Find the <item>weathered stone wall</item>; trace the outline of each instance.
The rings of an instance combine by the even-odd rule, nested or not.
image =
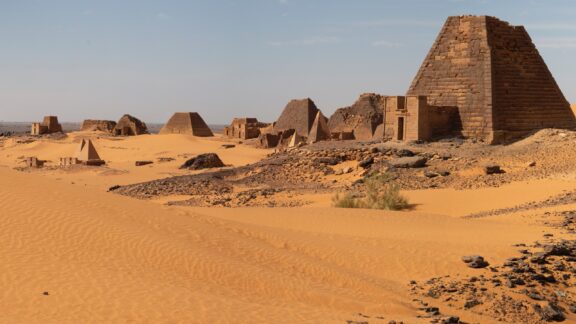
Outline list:
[[[258,138],[261,132],[260,129],[270,126],[266,123],[257,122],[259,121],[255,118],[235,118],[230,125],[224,128],[224,135],[231,138],[246,139]]]
[[[458,111],[457,107],[446,107],[428,106],[428,118],[429,122],[430,134],[431,139],[436,139],[444,137],[451,137],[459,134],[461,129]]]
[[[493,124],[496,138],[505,139],[543,128],[576,128],[576,121],[569,105],[553,77],[525,29],[521,26],[512,26],[507,23],[492,17],[487,17],[488,42],[492,50],[493,108]]]
[[[194,112],[195,113],[190,113],[190,116],[192,123],[193,136],[209,137],[213,136],[213,134],[211,130],[200,115],[199,114]]]
[[[36,135],[49,134],[53,133],[62,132],[62,126],[60,125],[56,116],[45,116],[42,123],[32,123],[31,128],[31,135]]]
[[[80,131],[98,131],[107,132],[111,133],[116,125],[116,122],[107,120],[84,120],[81,127]]]
[[[388,96],[385,98],[384,119],[384,140],[398,140],[398,136],[397,131],[398,127],[397,118],[396,112],[405,109],[405,96]]]
[[[59,124],[57,116],[45,116],[42,125],[47,127],[48,131],[48,133],[53,133],[62,132],[62,126]]]
[[[31,128],[31,135],[40,135],[46,132],[47,131],[47,127],[46,126],[42,126],[41,123],[32,123]]]
[[[405,128],[404,140],[409,141],[413,141],[422,140],[426,141],[430,139],[430,128],[429,113],[427,103],[427,98],[424,96],[406,96],[406,111],[404,115],[405,121],[404,130]]]
[[[273,148],[277,146],[279,141],[279,136],[278,134],[266,133],[261,133],[259,137],[258,136],[258,140],[260,147],[267,148]]]

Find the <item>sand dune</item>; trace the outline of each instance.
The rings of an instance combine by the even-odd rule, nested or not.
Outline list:
[[[109,161],[109,170],[123,170],[127,172],[105,176],[94,170],[20,172],[13,170],[20,155],[34,155],[47,159],[55,159],[74,150],[78,133],[61,143],[47,141],[5,146],[0,152],[0,212],[3,220],[0,229],[0,288],[1,322],[16,323],[218,323],[277,322],[342,323],[348,320],[364,320],[358,313],[370,316],[370,323],[387,323],[392,319],[414,324],[418,310],[407,287],[410,280],[425,280],[433,276],[484,273],[489,270],[470,270],[460,260],[461,255],[482,254],[495,264],[515,254],[514,243],[532,242],[550,229],[525,219],[525,215],[506,215],[498,218],[462,219],[462,214],[510,206],[551,195],[575,187],[562,179],[536,181],[528,191],[524,182],[498,188],[460,191],[436,190],[406,192],[417,206],[414,211],[400,212],[336,209],[329,207],[329,196],[312,197],[318,203],[304,208],[208,208],[168,207],[149,201],[142,201],[108,193],[103,189],[114,183],[141,181],[175,171],[178,161],[138,168],[133,166],[134,160],[218,150],[222,141],[175,136],[143,136],[119,140],[99,139],[96,144],[103,158]],[[237,165],[260,159],[267,151],[241,146],[235,149],[218,151],[226,163]],[[490,323],[491,319],[443,306],[450,314],[461,315],[464,321]]]
[[[0,189],[0,209],[3,215],[3,225],[0,231],[2,261],[0,265],[1,302],[5,310],[1,316],[8,322],[98,322],[106,321],[165,322],[263,321],[288,322],[333,322],[353,318],[356,312],[393,318],[411,317],[415,310],[405,290],[407,281],[455,271],[473,271],[462,267],[458,257],[471,252],[488,254],[501,260],[513,252],[511,244],[537,236],[540,229],[535,227],[416,213],[335,210],[322,208],[276,209],[271,214],[269,209],[197,209],[168,208],[106,193],[81,191],[66,183],[0,169],[3,185]]]
[[[217,153],[226,165],[239,166],[258,161],[271,151],[259,149],[243,145],[239,145],[231,149],[224,149],[220,145],[230,143],[218,137],[214,138],[204,138],[182,135],[149,135],[119,138],[101,136],[101,134],[92,132],[76,132],[68,134],[65,140],[43,140],[25,144],[19,144],[12,140],[8,140],[0,154],[0,164],[13,168],[22,165],[22,157],[33,156],[48,161],[47,166],[58,166],[60,157],[73,156],[82,138],[91,138],[100,155],[107,163],[107,167],[102,169],[80,169],[64,172],[59,170],[43,171],[42,175],[66,180],[80,184],[95,186],[99,189],[105,189],[113,185],[120,185],[156,179],[171,176],[192,173],[188,171],[181,171],[177,168],[188,158],[202,153],[211,152]],[[135,167],[134,162],[146,160],[155,161],[154,165]],[[159,163],[157,158],[173,158],[173,161]]]

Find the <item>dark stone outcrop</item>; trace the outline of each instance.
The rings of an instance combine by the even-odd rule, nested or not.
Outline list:
[[[403,157],[395,159],[389,162],[391,166],[395,167],[396,168],[418,168],[423,167],[426,165],[427,159],[424,157],[415,156],[411,157]]]
[[[225,166],[217,154],[213,153],[205,153],[207,154],[202,154],[188,160],[179,168],[181,169],[198,170],[210,168],[216,168]]]

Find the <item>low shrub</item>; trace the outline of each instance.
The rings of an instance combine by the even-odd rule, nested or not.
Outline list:
[[[343,195],[337,194],[332,198],[333,206],[339,208],[365,208],[372,209],[395,210],[400,210],[408,208],[409,206],[408,200],[400,194],[400,189],[398,185],[393,182],[388,174],[382,173],[369,176],[364,181],[366,191],[364,197],[357,197],[351,193],[347,193]]]

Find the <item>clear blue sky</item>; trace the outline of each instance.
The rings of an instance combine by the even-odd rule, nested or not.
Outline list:
[[[249,116],[270,122],[277,117],[289,99],[311,97],[328,116],[337,108],[351,104],[361,92],[373,92],[391,95],[404,94],[447,16],[466,14],[487,14],[526,27],[569,101],[576,102],[576,0],[235,0],[92,0],[0,0],[0,121],[37,121],[47,114],[57,114],[62,121],[79,121],[85,118],[118,119],[122,113],[130,113],[148,122],[164,122],[174,111],[198,111],[209,124],[228,123],[233,117]]]

